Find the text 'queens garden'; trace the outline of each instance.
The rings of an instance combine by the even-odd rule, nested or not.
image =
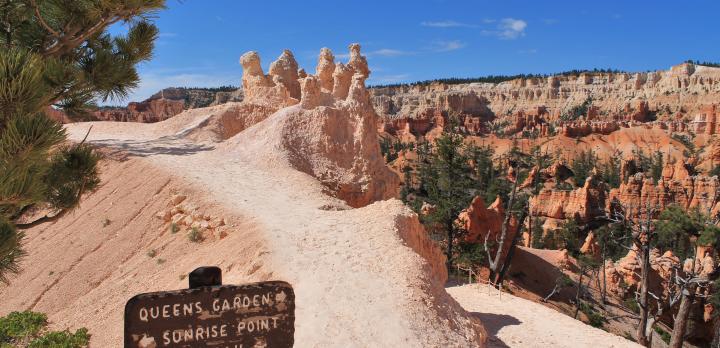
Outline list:
[[[252,346],[259,343],[272,347],[292,346],[294,330],[294,294],[289,284],[282,282],[268,282],[239,286],[221,286],[138,295],[129,301],[126,307],[126,347],[228,347],[235,348]]]

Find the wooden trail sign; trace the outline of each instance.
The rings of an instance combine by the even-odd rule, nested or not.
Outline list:
[[[191,289],[140,294],[135,296],[128,301],[125,308],[125,321],[124,348],[234,348],[257,347],[279,348],[292,347],[294,343],[294,291],[288,283],[280,281],[270,281],[236,286],[232,285],[221,285],[220,269],[214,267],[201,267],[189,275]]]

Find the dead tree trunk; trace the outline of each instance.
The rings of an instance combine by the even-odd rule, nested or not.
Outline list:
[[[489,267],[490,271],[488,279],[491,283],[495,281],[500,264],[504,243],[507,237],[508,227],[511,216],[511,212],[517,190],[517,180],[515,180],[505,213],[505,217],[501,227],[501,232],[499,240],[497,241],[495,257],[491,256],[490,250],[487,242],[490,234],[489,230],[485,238],[484,245],[488,258]]]
[[[516,236],[512,241],[506,257],[503,263],[500,271],[497,277],[496,283],[498,288],[502,286],[506,273],[509,269],[511,265],[512,259],[516,250],[519,237],[520,236]],[[528,215],[528,206],[526,205],[519,219],[518,228],[519,233],[519,227],[522,226],[526,215]]]
[[[584,272],[585,271],[584,267],[581,267],[580,272],[580,274],[578,282],[578,287],[576,293],[576,300],[575,298],[576,303],[574,315],[574,318],[577,319],[579,313],[580,305],[580,299],[581,295],[582,283]]]
[[[607,253],[606,249],[606,245],[607,241],[603,243],[602,254],[602,270],[601,268],[602,276],[601,301],[601,305],[605,305],[606,303],[607,286],[606,277],[606,272],[605,270]]]
[[[640,321],[637,328],[636,333],[639,344],[647,347],[650,343],[647,332],[649,310],[648,303],[648,279],[650,266],[649,255],[649,245],[644,244],[640,246],[641,252],[641,271],[640,290],[638,296],[638,304],[640,308]]]
[[[691,283],[685,288],[681,290],[681,299],[677,315],[675,317],[673,329],[669,346],[671,348],[681,348],[684,340],[684,337],[691,305],[695,297],[696,285]]]

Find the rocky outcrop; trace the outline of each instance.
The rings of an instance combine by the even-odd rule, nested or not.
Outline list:
[[[718,178],[701,175],[691,176],[681,161],[675,164],[667,164],[662,173],[662,178],[656,183],[652,178],[647,178],[641,173],[637,173],[631,176],[617,188],[610,190],[607,202],[607,209],[624,209],[629,218],[634,218],[638,217],[639,207],[655,206],[656,216],[669,205],[676,204],[685,209],[697,208],[703,211],[718,212]]]
[[[300,99],[300,85],[298,81],[298,65],[292,53],[288,50],[284,50],[277,60],[272,63],[269,68],[269,74],[272,78],[275,85],[282,85],[287,90],[290,97],[296,99]]]
[[[458,221],[468,233],[465,237],[465,241],[471,243],[484,243],[487,238],[488,245],[494,245],[499,241],[505,216],[505,211],[503,208],[501,200],[499,196],[491,205],[486,208],[482,197],[476,196],[472,201],[469,207],[461,212],[458,217]],[[516,238],[518,231],[518,223],[513,215],[508,225],[507,234],[503,246],[503,255],[506,255],[512,242]]]
[[[559,222],[572,219],[582,224],[591,222],[601,217],[605,216],[605,205],[606,199],[604,183],[597,180],[592,176],[585,181],[584,186],[570,191],[553,189],[547,188],[540,191],[538,195],[534,196],[529,200],[530,208],[530,213],[533,218],[541,218],[545,219],[545,229],[551,228],[557,226]]]
[[[279,109],[264,126],[274,128],[273,133],[280,137],[267,139],[274,143],[267,147],[282,149],[284,156],[293,167],[316,178],[334,195],[354,207],[364,206],[372,202],[397,196],[399,188],[399,177],[386,166],[379,147],[377,125],[377,116],[370,101],[370,96],[365,86],[365,79],[370,75],[366,60],[360,53],[359,45],[350,45],[351,57],[348,64],[337,63],[332,75],[332,85],[328,78],[328,73],[332,64],[332,53],[326,49],[322,49],[318,65],[321,76],[309,75],[299,80],[300,94],[298,100],[292,97],[287,87],[293,85],[286,80],[286,76],[295,76],[284,69],[273,68],[269,75],[264,75],[260,66],[259,56],[253,52],[245,53],[240,60],[244,70],[243,83],[247,104],[274,105]],[[274,66],[296,66],[290,62],[292,55],[285,52],[281,57],[282,63]],[[286,74],[279,78],[278,73]],[[326,88],[331,85],[332,91]]]
[[[697,134],[707,134],[709,135],[716,134],[718,131],[717,123],[720,122],[720,110],[718,110],[717,104],[703,105],[695,116],[691,123],[691,127],[693,131]]]
[[[151,99],[141,102],[130,102],[126,108],[105,108],[94,112],[94,116],[99,120],[108,121],[131,122],[152,123],[162,121],[178,114],[185,110],[185,101],[181,100],[162,99]]]
[[[243,69],[242,85],[246,102],[256,104],[272,105],[278,108],[295,104],[299,101],[291,96],[287,86],[295,85],[286,80],[284,68],[289,65],[298,66],[292,55],[281,55],[278,61],[271,64],[273,68],[270,75],[265,75],[262,69],[259,54],[253,50],[244,54],[240,58],[240,63]],[[297,76],[297,70],[294,75]]]
[[[321,88],[327,93],[331,93],[333,89],[334,84],[334,80],[333,76],[336,66],[334,62],[334,56],[329,48],[322,48],[319,56],[318,63],[316,69],[316,75],[320,82]]]
[[[92,113],[92,118],[96,120],[105,121],[132,122],[150,123],[159,122],[175,116],[185,110],[222,104],[230,102],[239,102],[243,100],[242,90],[236,90],[229,88],[165,88],[144,101],[138,102],[131,102],[125,107],[102,107]],[[71,122],[67,117],[60,118],[66,122]]]

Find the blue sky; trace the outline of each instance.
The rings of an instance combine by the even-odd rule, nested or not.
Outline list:
[[[168,0],[168,9],[160,12],[155,20],[160,29],[154,60],[140,65],[141,85],[127,100],[109,102],[115,104],[144,99],[163,87],[239,85],[242,74],[237,58],[248,50],[259,51],[264,69],[286,48],[292,50],[301,67],[313,72],[319,48],[328,47],[344,61],[348,43],[359,42],[368,58],[372,73],[368,84],[384,84],[447,77],[473,77],[494,74],[549,73],[573,69],[611,68],[632,71],[664,69],[688,59],[720,61],[720,27],[718,21],[720,2],[716,0],[652,1],[648,0],[558,1],[522,0],[484,1],[445,0],[409,1],[323,1],[307,0],[285,1]]]

